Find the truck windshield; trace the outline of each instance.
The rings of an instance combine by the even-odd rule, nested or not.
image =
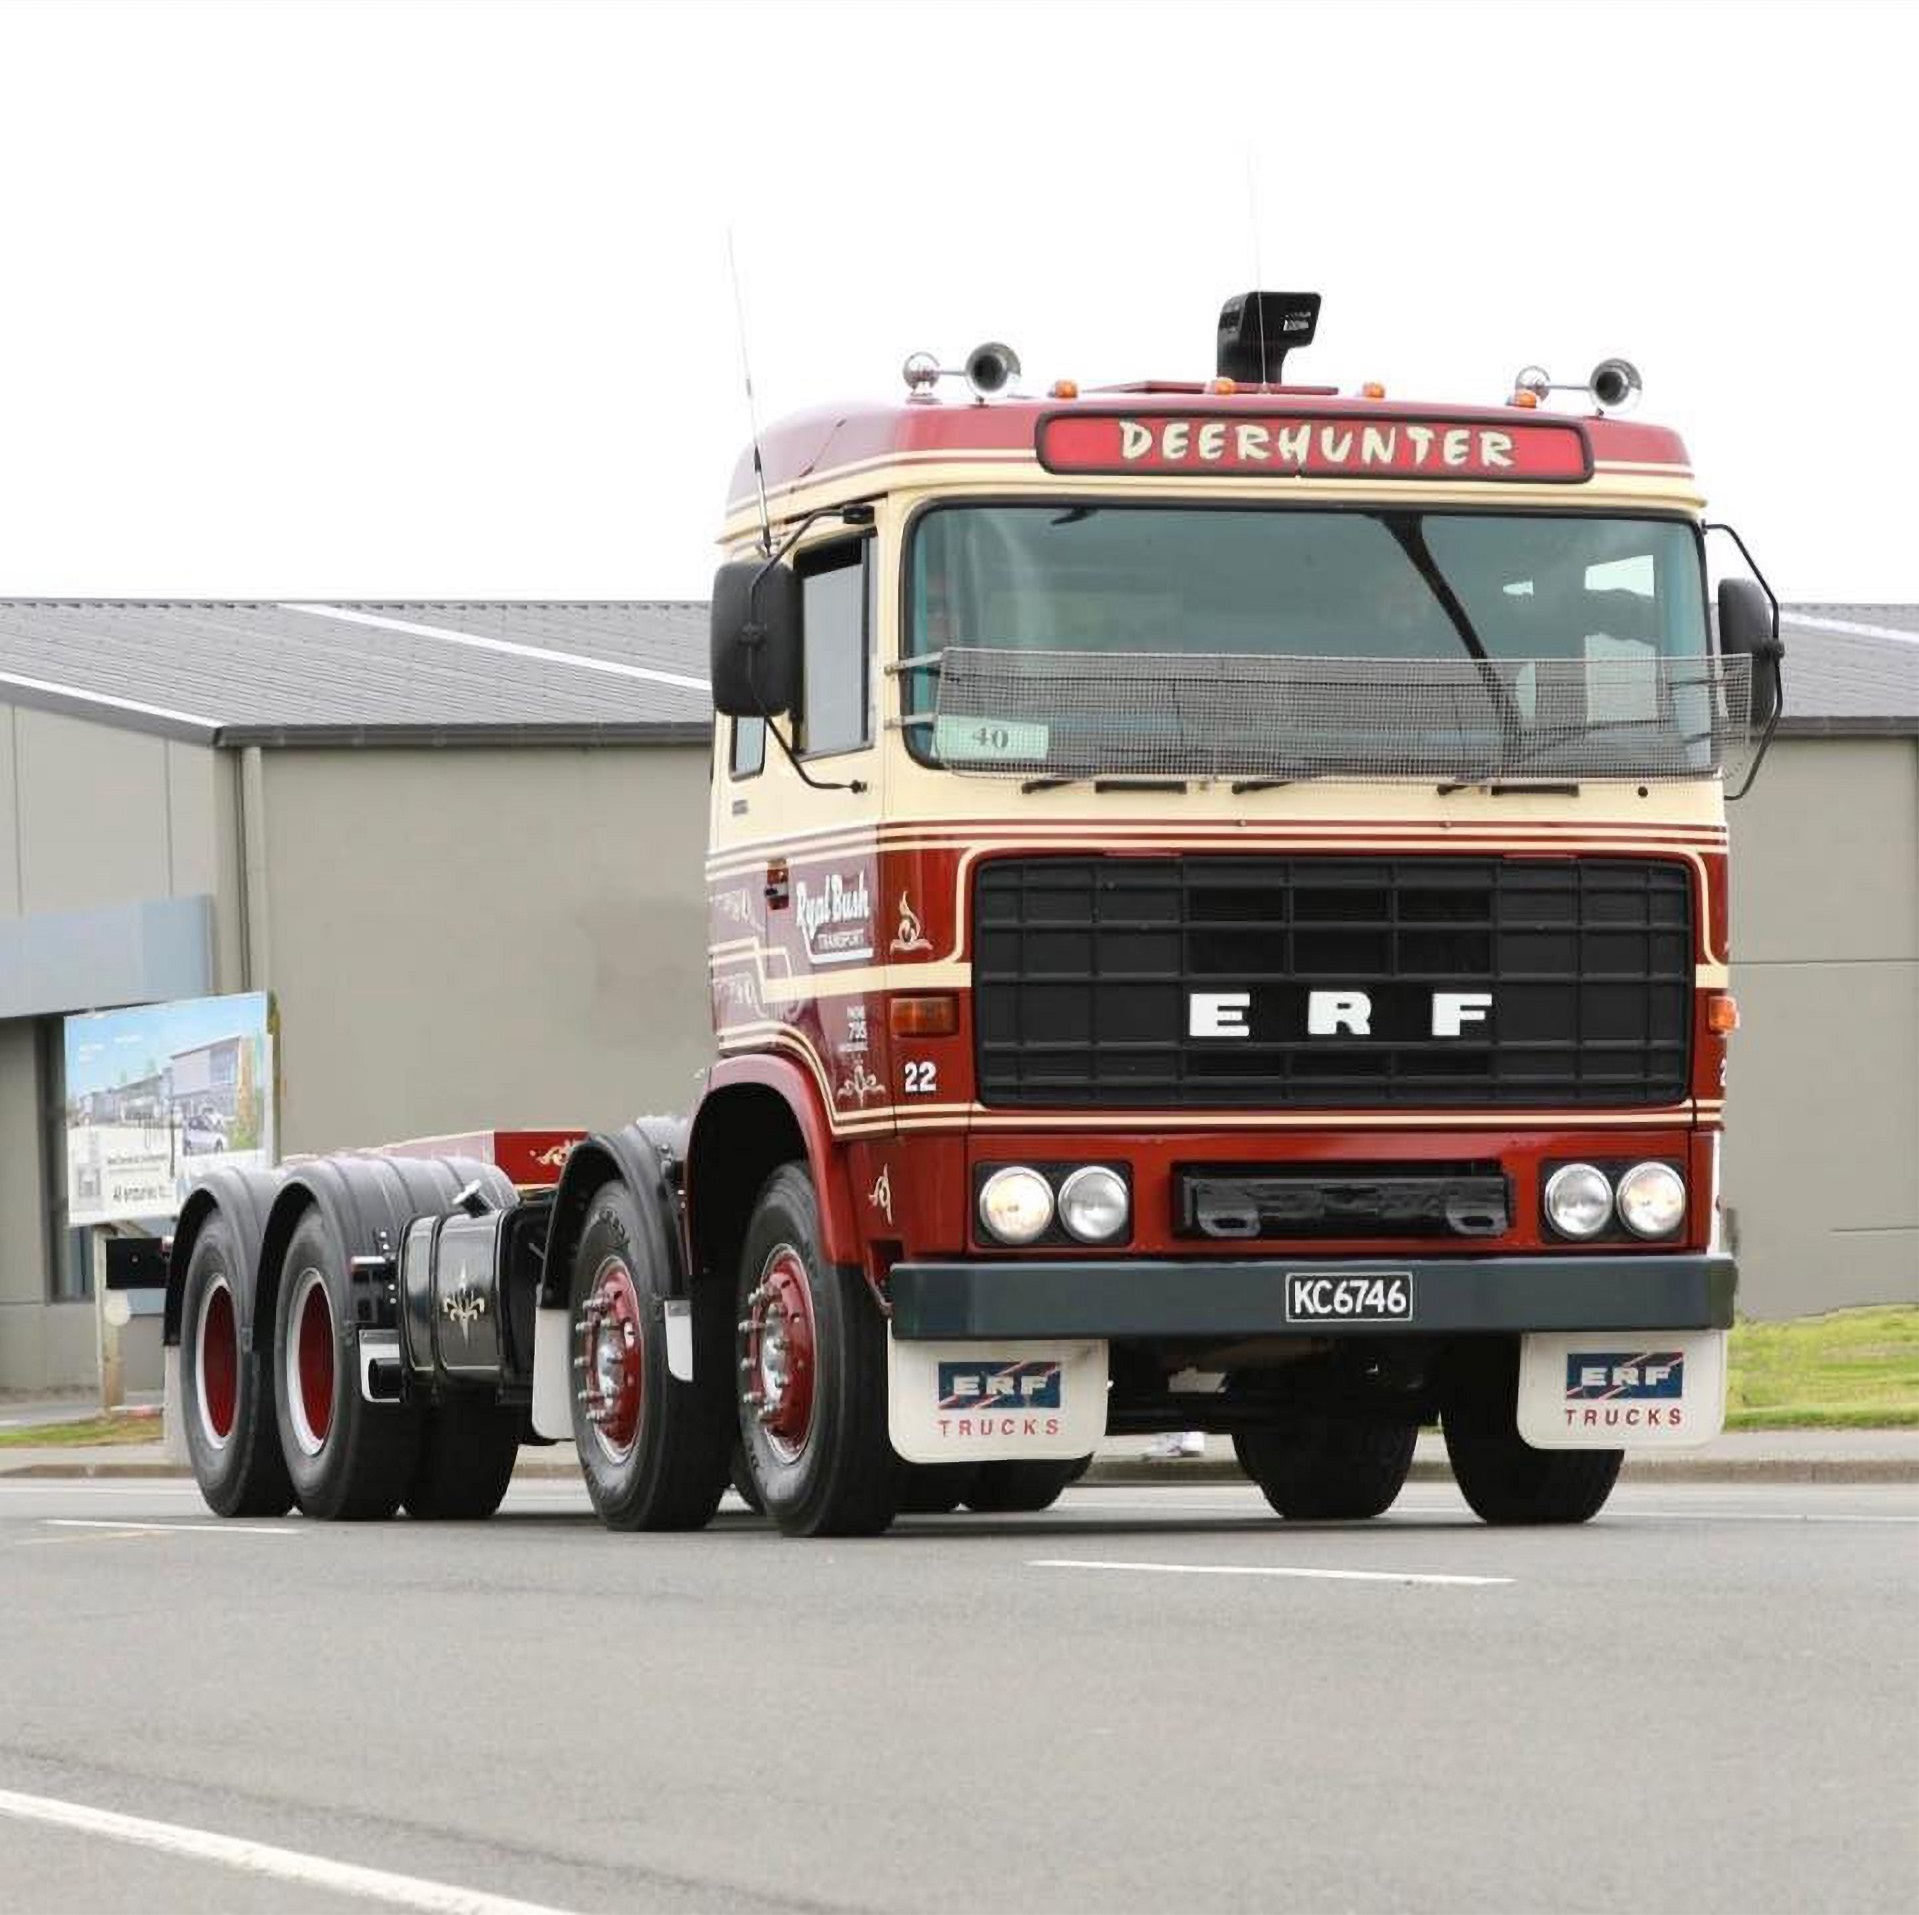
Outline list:
[[[1566,514],[1267,507],[1127,506],[1061,503],[934,507],[917,519],[908,556],[904,691],[908,735],[919,755],[961,768],[1077,772],[1113,768],[1207,773],[1195,734],[1201,685],[1216,682],[1224,711],[1205,720],[1213,733],[1257,723],[1274,743],[1267,763],[1251,745],[1231,756],[1249,774],[1331,775],[1344,755],[1363,767],[1378,759],[1378,733],[1419,732],[1409,772],[1471,768],[1494,744],[1509,758],[1568,761],[1575,739],[1678,719],[1682,776],[1716,765],[1710,712],[1675,710],[1675,689],[1698,691],[1710,675],[1698,531],[1687,520]],[[1287,726],[1316,733],[1323,762],[1302,765],[1282,748]],[[1184,731],[1184,750],[1171,748],[1168,723]]]

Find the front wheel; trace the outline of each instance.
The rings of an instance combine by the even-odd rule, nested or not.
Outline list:
[[[783,1533],[800,1536],[876,1534],[888,1527],[900,1503],[905,1468],[888,1440],[885,1324],[859,1270],[826,1261],[816,1199],[804,1166],[788,1163],[775,1171],[760,1191],[746,1235],[739,1274],[738,1366],[742,1382],[739,1422],[745,1459],[764,1506]]]
[[[1085,1474],[1092,1460],[1091,1456],[1062,1460],[995,1461],[979,1465],[977,1479],[962,1498],[967,1508],[978,1514],[1036,1513],[1051,1507],[1068,1486]]]
[[[1378,1516],[1392,1505],[1409,1474],[1418,1428],[1412,1420],[1367,1418],[1312,1412],[1290,1416],[1280,1425],[1237,1433],[1233,1439],[1236,1457],[1279,1516],[1294,1520],[1360,1520]]]
[[[1473,1351],[1452,1378],[1442,1404],[1441,1421],[1449,1458],[1461,1494],[1480,1519],[1495,1525],[1565,1525],[1585,1522],[1598,1513],[1612,1492],[1624,1458],[1621,1450],[1541,1450],[1523,1441],[1516,1420],[1519,1355],[1517,1341]]]
[[[1444,1431],[1448,1454],[1461,1494],[1481,1520],[1494,1525],[1578,1524],[1596,1515],[1609,1498],[1623,1463],[1622,1450],[1539,1450],[1526,1443],[1516,1430],[1492,1432],[1457,1429],[1447,1420]]]

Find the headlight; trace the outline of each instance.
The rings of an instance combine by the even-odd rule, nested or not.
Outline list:
[[[985,1230],[1002,1242],[1019,1245],[1031,1243],[1044,1234],[1053,1220],[1054,1202],[1051,1187],[1037,1171],[1021,1166],[1010,1166],[994,1172],[981,1187],[978,1200],[978,1212]]]
[[[1103,1166],[1086,1166],[1071,1173],[1061,1186],[1058,1199],[1059,1220],[1067,1232],[1083,1242],[1100,1242],[1118,1237],[1125,1231],[1129,1221],[1129,1199],[1125,1182],[1115,1171]]]
[[[1686,1212],[1685,1186],[1679,1174],[1667,1164],[1646,1161],[1626,1171],[1619,1181],[1617,1197],[1618,1216],[1628,1229],[1642,1238],[1666,1237],[1679,1229]]]
[[[1592,1238],[1606,1227],[1613,1213],[1613,1190],[1604,1174],[1589,1164],[1577,1163],[1562,1166],[1549,1177],[1544,1190],[1544,1207],[1549,1221],[1560,1234],[1575,1239]]]

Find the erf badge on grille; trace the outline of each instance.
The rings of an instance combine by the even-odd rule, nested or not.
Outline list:
[[[1374,1002],[1371,993],[1355,989],[1312,989],[1305,994],[1305,1029],[1308,1037],[1373,1037]],[[1192,1038],[1250,1038],[1255,1034],[1249,1021],[1254,1000],[1251,991],[1215,992],[1192,991],[1188,995],[1188,1036]],[[1435,991],[1431,994],[1429,1027],[1426,1034],[1440,1039],[1483,1035],[1495,1000],[1488,991]]]
[[[1286,1274],[1286,1315],[1288,1322],[1398,1323],[1412,1320],[1412,1274],[1404,1271],[1350,1272],[1292,1271]]]

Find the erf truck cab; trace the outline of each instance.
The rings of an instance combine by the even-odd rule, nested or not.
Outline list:
[[[1639,383],[1621,360],[1597,370],[1584,415],[1549,410],[1539,372],[1494,407],[1434,406],[1283,382],[1286,351],[1312,339],[1317,298],[1254,292],[1226,305],[1214,379],[1017,396],[1013,354],[985,346],[953,376],[916,354],[898,403],[831,408],[771,428],[739,466],[714,593],[709,959],[717,1056],[691,1120],[648,1120],[608,1137],[510,1135],[322,1161],[269,1181],[218,1171],[180,1221],[168,1314],[194,1467],[215,1508],[458,1516],[495,1507],[521,1439],[574,1440],[601,1515],[625,1528],[703,1524],[731,1477],[790,1534],[874,1532],[902,1509],[1042,1509],[1110,1432],[1218,1431],[1282,1516],[1359,1519],[1391,1505],[1423,1423],[1439,1420],[1465,1497],[1490,1522],[1579,1522],[1603,1506],[1626,1448],[1703,1442],[1720,1428],[1735,1273],[1715,1234],[1730,999],[1724,783],[1752,768],[1780,704],[1776,605],[1761,581],[1727,579],[1709,620],[1700,492],[1675,434],[1612,415]]]

